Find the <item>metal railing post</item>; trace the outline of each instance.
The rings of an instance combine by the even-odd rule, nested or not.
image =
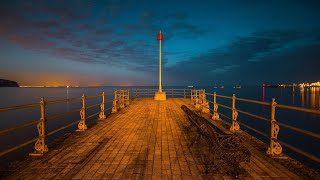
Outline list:
[[[232,124],[230,128],[230,131],[234,131],[232,132],[238,131],[240,130],[240,126],[238,122],[237,121],[238,112],[237,111],[235,107],[235,104],[236,98],[235,94],[233,94],[232,99]]]
[[[172,99],[174,96],[174,89],[172,87]]]
[[[119,90],[115,90],[114,93],[114,97],[112,109],[112,113],[116,113],[118,108],[117,107],[117,100],[118,102],[117,91]]]
[[[200,102],[199,104],[200,100],[200,91],[202,90],[196,90],[196,94],[195,92],[196,96],[195,103],[195,107],[196,109],[200,109],[201,107]]]
[[[191,88],[190,93],[190,104],[193,105],[193,90]]]
[[[38,124],[37,125],[38,135],[39,133],[38,139],[35,144],[35,150],[34,152],[29,154],[31,156],[41,156],[46,152],[48,152],[48,148],[46,144],[45,143],[46,132],[45,129],[45,121],[46,123],[45,112],[46,104],[44,98],[42,97],[40,101],[40,110],[41,116]]]
[[[119,99],[120,103],[119,104],[120,109],[124,108],[125,106],[125,98],[124,100],[125,96],[124,98],[125,94],[125,90],[119,90],[120,93],[118,94],[120,94]]]
[[[82,107],[80,111],[80,118],[81,118],[79,123],[78,124],[78,130],[76,131],[85,131],[87,128],[85,120],[86,120],[86,111],[85,100],[86,98],[84,94],[82,96]]]
[[[271,124],[270,133],[270,144],[267,151],[267,154],[273,157],[277,157],[281,156],[282,151],[282,147],[279,143],[275,141],[277,138],[280,128],[278,124],[277,125],[275,117],[276,109],[276,105],[275,98],[272,98],[272,101],[270,105],[271,107],[270,126]]]
[[[201,92],[202,92],[202,105],[201,103],[202,107],[202,110],[200,110],[204,113],[210,113],[209,104],[209,102],[207,102],[205,90],[204,88]]]
[[[213,97],[213,114],[212,119],[214,120],[218,120],[219,119],[218,106],[216,100],[216,92],[214,92]]]
[[[137,88],[135,88],[135,98],[137,98],[138,97],[137,92]]]
[[[100,106],[101,111],[99,115],[99,120],[103,120],[106,119],[106,116],[104,112],[105,104],[105,94],[106,93],[102,92],[102,102]]]
[[[130,93],[129,89],[125,90],[126,93],[125,98],[125,103],[124,101],[126,107],[127,106],[129,105],[130,97]]]
[[[186,90],[184,88],[184,98],[186,98]]]

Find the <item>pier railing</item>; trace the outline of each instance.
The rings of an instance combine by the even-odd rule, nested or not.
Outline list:
[[[282,146],[283,146],[312,160],[320,164],[320,158],[282,141],[278,137],[281,127],[319,139],[320,139],[320,134],[317,132],[313,132],[289,125],[276,120],[276,108],[286,109],[316,114],[320,114],[319,110],[310,109],[279,104],[277,104],[275,98],[270,102],[265,102],[235,97],[235,95],[229,96],[220,95],[215,93],[211,94],[204,91],[206,90],[180,89],[169,89],[163,89],[163,91],[167,93],[167,98],[190,98],[190,103],[203,112],[211,114],[212,120],[220,120],[220,117],[231,120],[231,125],[230,130],[234,132],[240,131],[241,126],[251,130],[256,133],[268,139],[269,139],[267,154],[273,157],[282,157]],[[11,111],[19,109],[23,109],[40,106],[40,119],[36,120],[17,126],[4,129],[0,129],[0,135],[31,126],[37,125],[38,136],[25,142],[0,152],[0,156],[7,154],[35,142],[35,152],[29,154],[37,157],[48,151],[48,149],[46,142],[46,137],[50,136],[69,127],[78,124],[78,128],[77,131],[84,131],[87,129],[86,120],[95,116],[100,120],[106,119],[106,111],[112,111],[109,113],[115,113],[120,109],[128,106],[131,98],[139,98],[154,97],[154,93],[159,89],[136,89],[124,90],[117,90],[112,93],[103,93],[93,96],[88,96],[82,95],[81,97],[51,101],[47,101],[43,98],[37,103],[0,108],[0,112]],[[61,127],[50,132],[46,132],[46,122],[55,119],[72,114],[77,112],[80,113],[80,119],[69,124]],[[261,105],[270,107],[270,117],[268,118],[249,112],[243,110],[237,107],[237,101],[251,103],[257,105]],[[239,113],[245,115],[270,123],[269,134],[262,132],[255,128],[237,120]],[[45,109],[50,108],[50,105],[68,102],[72,102],[77,100],[79,102],[79,108],[74,109],[60,114],[56,114],[48,117]],[[88,109],[98,106],[100,106],[100,111],[89,115],[86,114]],[[95,104],[89,105],[86,102],[86,99],[101,98],[100,102]],[[229,106],[222,104],[217,99],[219,98],[231,101],[231,106]],[[231,111],[231,116],[222,113],[217,109],[220,107]],[[105,97],[114,97],[114,99],[105,101]],[[112,103],[111,107],[105,108],[106,103]]]
[[[226,96],[217,94],[214,92],[213,94],[205,93],[205,90],[192,90],[191,95],[191,104],[203,112],[208,112],[213,120],[221,120],[220,116],[231,121],[230,131],[236,132],[239,131],[241,126],[251,130],[256,133],[268,139],[269,139],[269,143],[268,148],[266,153],[270,156],[275,158],[282,157],[282,146],[283,146],[314,161],[320,164],[320,158],[315,155],[311,154],[289,144],[284,142],[277,137],[280,132],[280,127],[289,129],[293,131],[307,135],[320,140],[320,136],[319,132],[312,132],[307,130],[292,126],[276,120],[276,109],[279,108],[298,111],[316,114],[320,115],[320,110],[310,109],[299,107],[278,104],[274,98],[273,98],[271,102],[266,102],[260,101],[241,98],[236,97],[234,93],[232,96]],[[259,115],[249,112],[240,109],[236,106],[238,101],[250,103],[257,105],[261,105],[270,107],[270,118],[263,117]],[[255,128],[237,120],[239,113],[270,123],[269,134],[262,132]],[[220,103],[216,98],[220,98],[228,100],[231,102],[231,107]],[[217,108],[221,107],[231,111],[231,116],[226,115],[221,113]],[[207,104],[210,103],[212,108]]]
[[[165,88],[161,90],[164,92],[166,92],[167,99],[168,98],[190,98],[191,89],[179,89],[169,88]],[[131,93],[131,97],[134,98],[143,98],[154,97],[156,91],[157,93],[158,89],[146,88],[142,89],[136,88],[132,89],[130,89]]]
[[[111,111],[111,113],[116,113],[119,109],[123,108],[129,104],[129,90],[117,90],[112,93],[103,93],[93,96],[85,96],[84,93],[81,97],[75,98],[66,99],[50,101],[46,101],[42,97],[39,103],[27,104],[23,105],[0,108],[0,112],[10,111],[34,107],[40,107],[40,119],[36,120],[17,126],[4,129],[0,129],[0,135],[1,135],[20,129],[36,125],[38,133],[38,137],[36,137],[25,142],[9,148],[0,152],[0,156],[7,154],[35,142],[34,146],[35,150],[32,154],[31,152],[30,155],[35,156],[40,156],[49,150],[46,143],[46,138],[54,134],[67,128],[77,124],[78,128],[77,131],[84,131],[87,129],[86,120],[93,117],[98,116],[98,120],[102,120],[106,119],[106,111]],[[80,113],[80,119],[77,120],[69,124],[63,126],[50,132],[46,132],[46,123],[51,120],[66,116],[77,112]],[[57,114],[48,117],[46,111],[51,105],[69,102],[78,101],[81,106],[80,107],[63,113]],[[100,106],[100,111],[87,116],[87,110],[96,106]],[[89,105],[86,101],[88,99],[92,99],[94,98],[101,98],[101,101],[98,103]],[[113,100],[106,100],[104,99],[109,96],[114,96]],[[104,106],[108,103],[113,105],[107,108]]]

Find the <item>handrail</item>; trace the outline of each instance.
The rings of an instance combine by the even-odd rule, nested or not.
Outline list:
[[[229,96],[219,95],[218,94],[215,96],[220,97],[230,99],[231,99],[233,98]]]
[[[80,111],[82,109],[76,109],[74,110],[68,111],[64,113],[59,114],[48,117],[47,120],[55,119],[56,118],[65,116],[73,113],[76,112]]]
[[[91,107],[95,107],[101,105],[101,103],[96,103],[98,104],[94,104],[86,107],[88,109],[93,108]]]
[[[232,121],[232,124],[230,128],[231,131],[236,131],[240,130],[240,125],[257,133],[269,139],[270,139],[270,145],[268,149],[267,154],[274,157],[278,157],[282,152],[281,144],[292,150],[306,157],[319,163],[320,162],[320,158],[313,155],[305,152],[299,149],[281,141],[281,140],[277,139],[280,127],[279,126],[310,136],[315,138],[320,139],[320,134],[288,125],[287,124],[276,121],[275,115],[275,110],[277,107],[285,109],[300,111],[308,113],[320,114],[320,110],[311,109],[300,107],[278,104],[276,103],[274,98],[271,102],[267,102],[248,99],[240,98],[236,97],[235,95],[231,96],[220,95],[215,93],[214,94],[208,93],[203,94],[214,97],[214,101],[212,101],[205,99],[206,103],[211,103],[213,106],[209,112],[214,120],[219,119],[219,115],[223,117]],[[240,101],[252,103],[254,104],[270,106],[271,108],[271,114],[270,119],[252,113],[237,109],[235,105],[237,100]],[[238,112],[259,119],[263,120],[270,123],[270,136],[256,129],[241,122],[237,121]],[[227,106],[216,102],[216,97],[226,98],[232,100],[232,107]],[[219,106],[228,109],[232,111],[231,117],[225,115],[217,111]],[[201,103],[200,107],[202,107],[203,106]]]
[[[37,124],[38,122],[38,120],[34,120],[36,121],[32,121],[28,123],[21,125],[20,125],[13,127],[1,130],[0,129],[0,134],[2,134],[15,130],[19,129],[33,125]]]
[[[291,106],[279,104],[276,104],[276,107],[287,109],[300,111],[305,112],[317,114],[320,114],[320,110],[309,109],[301,107]]]
[[[54,130],[47,134],[47,136],[49,136],[55,133],[67,128],[73,125],[74,125],[80,121],[81,120],[78,120],[65,126],[59,128],[55,130]]]
[[[268,135],[258,130],[257,130],[254,128],[243,123],[239,122],[238,122],[240,125],[245,127],[263,136],[264,138],[265,136],[268,140],[269,136]]]
[[[25,146],[34,142],[38,140],[37,136],[36,138],[30,139],[32,140],[26,141],[26,142],[13,147],[8,149],[1,152],[0,151],[0,156],[2,156],[16,150]]]
[[[87,118],[88,119],[99,114],[101,112],[96,112],[98,113],[95,113],[85,118]]]
[[[215,103],[209,100],[206,101],[212,104],[213,104]]]
[[[269,119],[256,115],[248,112],[237,109],[238,112],[248,115],[252,117],[256,117],[255,118],[263,120],[268,122],[269,120]]]
[[[157,89],[153,89],[143,88],[141,89],[131,89],[134,90],[139,90],[137,91],[142,90],[159,90]]]
[[[93,96],[86,96],[86,99],[95,98],[99,96],[97,95]]]
[[[318,163],[320,163],[320,158],[317,157],[309,153],[303,151],[284,142],[278,139],[272,139],[278,142],[284,146],[294,151],[307,157],[312,160],[313,160]]]
[[[316,138],[320,139],[320,134],[316,134],[316,133],[305,130],[303,130],[299,128],[294,127],[283,123],[277,122],[276,122],[277,124],[286,128],[302,133]]]
[[[29,104],[14,106],[8,107],[0,108],[0,112],[14,110],[19,109],[32,107],[39,106],[39,103],[32,103],[34,104]]]
[[[236,100],[240,100],[241,101],[253,103],[257,104],[266,105],[270,105],[270,103],[266,102],[259,101],[246,99],[242,98],[238,98],[237,96]]]
[[[112,108],[108,108],[104,110],[104,112],[108,110],[111,110],[113,108],[111,107]]]
[[[180,91],[185,90],[189,90],[190,91],[192,89],[177,89],[173,88],[174,91],[175,90]],[[165,90],[172,90],[172,89],[166,88],[168,89],[162,89]]]
[[[113,95],[112,92],[108,92],[110,93],[105,93],[103,94],[104,93],[100,94],[96,95],[101,97],[102,96],[106,96],[104,97],[108,96],[112,96]]]
[[[114,101],[112,100],[108,100],[110,101],[105,101],[104,104],[106,104]]]
[[[218,114],[230,120],[232,120],[232,118],[228,117],[228,116],[221,113]]]
[[[219,103],[215,103],[218,105],[227,109],[233,110],[232,109],[232,108],[228,106],[223,105]]]
[[[49,101],[45,103],[47,104],[55,104],[59,103],[68,102],[79,100],[81,100],[81,98],[71,98],[69,99],[65,99],[59,100]]]
[[[181,97],[186,98],[191,96],[190,93],[193,90],[191,89],[180,89],[170,88],[161,89],[164,91],[162,92],[166,92],[168,97]],[[154,93],[158,91],[158,89],[154,89],[152,88],[148,89],[148,88],[143,89],[135,88],[130,89],[133,91],[131,96],[136,97],[134,98],[139,98],[144,97],[142,98],[148,97],[152,97]]]

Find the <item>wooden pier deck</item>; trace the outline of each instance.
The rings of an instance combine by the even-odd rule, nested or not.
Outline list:
[[[97,121],[97,123],[84,132],[74,132],[57,146],[41,157],[31,157],[26,161],[21,162],[20,168],[15,172],[6,178],[11,179],[232,179],[231,175],[217,171],[206,174],[204,165],[199,154],[187,145],[190,143],[190,137],[183,128],[187,121],[186,116],[180,107],[184,104],[188,104],[190,100],[177,98],[164,101],[156,101],[146,98],[144,99],[135,99],[131,101],[129,106],[110,116],[105,120]],[[252,153],[251,161],[248,163],[240,163],[241,169],[240,179],[301,179],[297,175],[287,169],[257,149],[251,143],[244,143]]]

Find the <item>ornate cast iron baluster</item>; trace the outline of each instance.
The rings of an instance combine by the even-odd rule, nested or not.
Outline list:
[[[119,95],[120,106],[119,104],[120,109],[124,108],[125,107],[124,98],[124,90],[119,90],[120,97]]]
[[[195,97],[196,95],[195,102],[195,107],[196,109],[200,109],[201,107],[199,102],[200,100],[200,90],[195,90]]]
[[[202,90],[202,106],[201,106],[202,108],[202,112],[205,113],[210,113],[209,104],[209,102],[207,102],[206,97],[205,90]]]
[[[99,120],[103,120],[106,119],[106,116],[104,112],[105,111],[104,107],[105,109],[105,94],[103,91],[102,96],[102,102],[100,106],[101,111],[99,115]]]
[[[213,106],[213,114],[212,119],[214,120],[218,120],[219,119],[218,106],[216,102],[216,92],[214,92],[213,99],[213,103],[214,101]]]
[[[112,113],[116,113],[118,108],[117,107],[117,103],[118,99],[117,95],[117,91],[118,90],[114,91],[114,97],[112,109]]]
[[[125,99],[125,106],[128,106],[129,105],[129,101],[130,93],[129,89],[124,91],[126,92]]]
[[[237,121],[238,112],[236,110],[235,105],[235,101],[236,99],[235,94],[233,94],[232,99],[232,124],[230,128],[230,131],[239,131],[240,129],[240,127]]]
[[[78,124],[78,130],[76,131],[85,131],[87,128],[85,120],[86,120],[86,111],[85,100],[86,98],[84,94],[82,96],[82,107],[80,111],[80,118],[81,118],[79,123]]]
[[[193,93],[194,95],[194,90],[191,89],[190,94],[190,104],[193,105],[194,97]]]
[[[274,98],[273,97],[271,104],[271,117],[270,121],[271,125],[270,138],[270,146],[268,147],[267,154],[274,157],[278,157],[281,156],[282,151],[282,147],[279,143],[275,141],[277,138],[280,128],[278,124],[276,124],[275,115],[276,109],[276,103]]]
[[[38,135],[39,133],[38,139],[35,144],[35,152],[29,154],[29,155],[34,156],[41,156],[46,152],[48,152],[48,148],[46,144],[45,143],[45,138],[46,134],[45,129],[45,124],[46,120],[45,115],[45,102],[43,97],[42,96],[40,103],[41,116],[38,124],[37,125]]]

